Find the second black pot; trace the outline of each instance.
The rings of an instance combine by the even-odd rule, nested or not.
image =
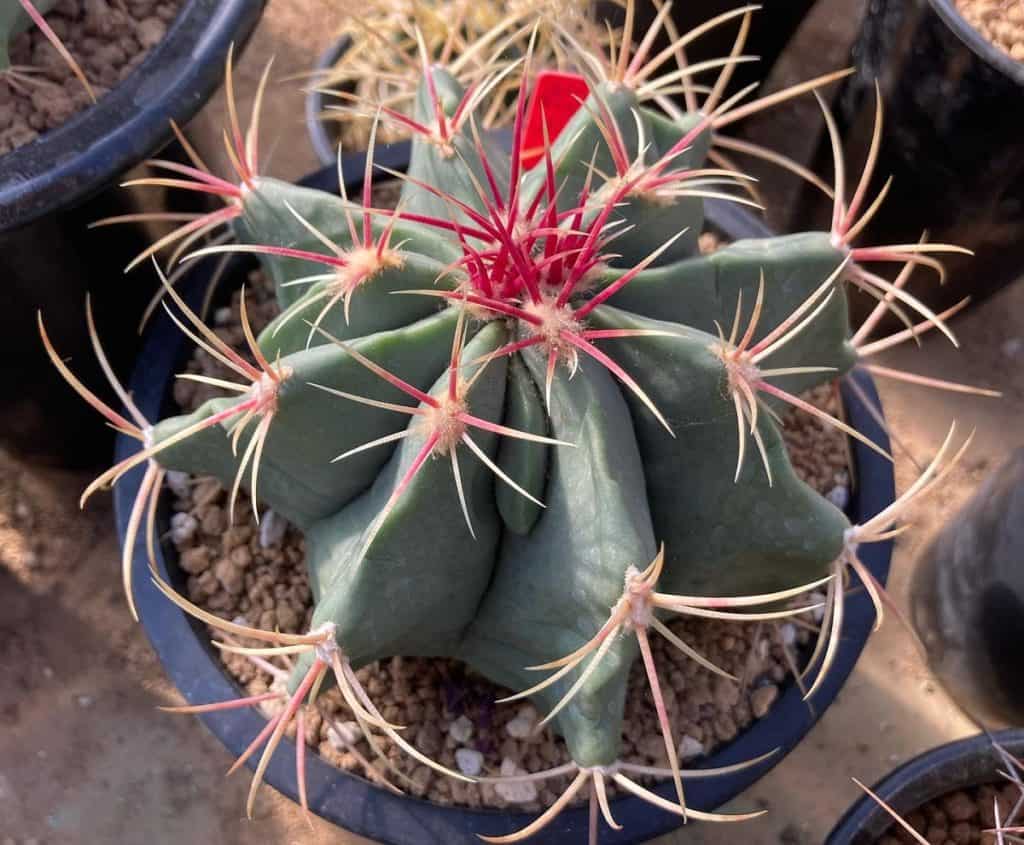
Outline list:
[[[958,790],[1000,781],[999,771],[1005,765],[992,744],[993,739],[1011,754],[1019,758],[1024,752],[1024,731],[1014,730],[989,735],[983,734],[948,744],[923,754],[896,770],[871,789],[902,818],[935,799]],[[892,816],[873,799],[866,795],[854,804],[830,833],[825,845],[872,845],[895,824]]]
[[[976,256],[943,255],[950,280],[942,287],[920,270],[909,288],[938,310],[968,296],[981,299],[1024,273],[1024,89],[1024,66],[994,46],[960,16],[952,0],[872,0],[851,54],[856,73],[846,81],[834,105],[837,124],[843,137],[849,180],[856,181],[868,151],[874,118],[875,80],[879,81],[885,105],[884,133],[872,188],[873,195],[891,174],[893,185],[877,216],[857,240],[864,245],[912,243],[927,229],[930,241],[956,244],[973,250]],[[829,201],[807,186],[787,227],[797,230],[818,225],[829,216]],[[816,157],[815,169],[830,183],[832,175],[831,151],[825,138]]]
[[[91,384],[105,383],[92,355],[80,317],[86,293],[92,294],[98,327],[116,370],[125,371],[136,355],[138,321],[157,284],[144,268],[125,278],[122,270],[132,256],[148,246],[149,238],[141,226],[126,224],[90,231],[87,225],[101,218],[140,212],[131,192],[116,187],[123,174],[165,145],[171,136],[170,119],[184,126],[220,85],[229,47],[241,48],[262,14],[263,0],[187,0],[164,38],[137,69],[97,103],[40,138],[0,158],[0,282],[3,286],[3,307],[0,311],[0,376],[5,388],[0,404],[0,441],[25,456],[70,465],[91,465],[107,458],[113,435],[97,416],[72,395],[44,355],[35,326],[36,312],[41,311],[54,344],[63,357],[72,357],[82,379]]]

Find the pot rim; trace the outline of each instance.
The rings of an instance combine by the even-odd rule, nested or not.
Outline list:
[[[1024,63],[1014,59],[990,41],[964,18],[956,8],[954,0],[928,0],[931,7],[961,42],[984,62],[1006,76],[1018,85],[1024,87]]]
[[[530,822],[536,814],[495,809],[482,810],[440,805],[413,796],[397,796],[329,763],[314,753],[307,755],[307,785],[310,810],[352,832],[397,845],[410,842],[441,845],[477,842],[476,833],[493,835],[512,832]],[[872,602],[863,590],[847,599],[844,630],[834,664],[815,699],[815,711],[808,707],[796,682],[787,685],[767,716],[754,722],[733,741],[700,762],[701,768],[739,764],[776,750],[769,760],[729,776],[690,780],[686,788],[689,806],[710,810],[732,799],[770,770],[808,733],[848,679],[874,625]],[[146,633],[171,679],[189,703],[206,703],[240,695],[237,685],[222,669],[201,626],[164,598],[147,576],[148,560],[144,537],[137,538],[133,554],[135,598]],[[163,409],[185,340],[166,315],[150,325],[129,388],[144,415]],[[896,496],[892,465],[856,440],[852,444],[858,487],[852,491],[848,513],[855,519],[883,510]],[[656,811],[636,797],[616,798],[614,811],[623,831],[602,830],[602,843],[641,842],[675,829],[682,823],[678,817]],[[266,724],[256,710],[204,713],[200,719],[237,756]],[[711,201],[705,203],[707,221],[733,239],[770,236],[767,225],[736,205]],[[584,835],[588,828],[588,808],[575,807],[567,810],[530,841],[537,845],[564,843],[569,835]],[[265,782],[297,801],[293,743],[285,738],[267,768]],[[888,450],[888,437],[856,395],[844,385],[843,395],[851,423]],[[116,520],[122,544],[143,468],[138,466],[115,487]],[[882,583],[887,578],[893,544],[889,542],[862,548],[861,559]],[[199,264],[183,282],[181,290],[193,307],[197,307],[212,269]],[[337,170],[328,166],[303,180],[303,185],[337,191]],[[343,159],[343,171],[354,175],[348,190],[359,190],[366,154],[354,154]],[[871,377],[865,371],[851,374],[870,401],[879,402]],[[118,461],[139,449],[137,442],[120,434],[115,448]],[[408,142],[384,147],[389,158],[408,157]],[[172,580],[162,544],[157,550],[157,564],[162,577]],[[669,781],[655,790],[671,801],[674,789]],[[236,272],[249,264],[239,258],[232,266]]]
[[[46,215],[80,203],[164,145],[171,138],[170,119],[184,126],[220,85],[229,46],[236,41],[239,49],[244,45],[260,17],[265,0],[187,0],[174,22],[141,64],[102,99],[43,136],[0,157],[0,232],[20,227]]]
[[[325,121],[320,118],[326,108],[326,96],[322,89],[315,85],[307,91],[304,102],[304,117],[310,141],[319,162],[324,166],[336,164],[338,144],[333,141],[325,126]],[[328,46],[318,58],[314,70],[314,78],[318,80],[320,76],[332,67],[351,46],[351,38],[347,35],[343,35]]]
[[[992,741],[998,742],[1011,753],[1019,756],[1024,754],[1024,729],[1012,728],[993,733],[982,733],[945,744],[924,752],[891,772],[872,787],[872,791],[903,817],[927,803],[952,791],[982,785],[995,779],[1002,764],[993,752]],[[847,811],[830,833],[824,845],[869,845],[893,823],[891,816],[868,795],[863,795]],[[929,783],[924,781],[935,772],[940,774]]]

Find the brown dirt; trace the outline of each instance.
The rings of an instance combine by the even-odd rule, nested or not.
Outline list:
[[[966,20],[992,43],[1017,61],[1024,61],[1024,2],[1020,0],[956,0],[956,7]]]
[[[1011,826],[1013,822],[1010,816],[1022,796],[1021,788],[1014,783],[1002,782],[953,792],[932,801],[905,817],[905,821],[932,845],[996,845],[996,836],[990,832],[996,826],[995,803],[999,808],[999,818],[1003,826]],[[904,829],[896,825],[878,840],[878,845],[916,845],[916,840]]]
[[[260,526],[248,507],[236,507],[233,524],[228,524],[227,493],[216,480],[175,476],[171,534],[188,577],[189,598],[204,608],[255,627],[293,632],[308,630],[312,611],[301,533],[264,512]],[[415,746],[447,766],[488,774],[543,770],[570,761],[564,743],[550,732],[526,737],[539,717],[531,705],[494,707],[494,700],[508,694],[453,660],[395,659],[363,668],[357,674],[388,720],[407,726]],[[805,626],[729,624],[691,620],[670,624],[676,634],[743,682],[739,685],[716,677],[655,637],[652,646],[682,760],[711,753],[768,712],[789,675],[795,652],[812,636]],[[454,782],[407,758],[387,740],[381,742],[393,763],[413,780],[412,792],[438,802],[478,806],[521,804],[527,810],[550,804],[568,784],[554,779],[536,788],[529,784],[514,790]],[[784,432],[798,473],[823,494],[843,499],[846,494],[846,459],[842,436],[805,415],[789,415]],[[307,740],[330,762],[378,781],[385,772],[379,764],[367,764],[372,757],[337,689],[320,695],[317,714],[308,719]],[[668,766],[664,748],[642,666],[635,666],[626,711],[623,759],[643,765]],[[256,270],[247,281],[247,307],[257,333],[278,310],[271,283]],[[227,669],[251,695],[273,688],[274,678],[243,657],[224,655]],[[245,344],[239,321],[239,295],[235,292],[230,305],[214,311],[213,322],[218,336],[243,353]],[[179,380],[175,388],[176,401],[188,412],[220,392],[203,384]],[[218,378],[231,378],[223,365],[199,349],[186,369]],[[829,388],[812,392],[811,401],[836,412]],[[705,252],[719,247],[719,238],[706,234],[701,241]]]
[[[128,76],[143,60],[151,48],[161,41],[178,11],[183,0],[62,0],[45,18],[81,67],[99,99]],[[91,104],[88,94],[65,62],[41,32],[34,26],[15,38],[11,48],[12,65],[35,68],[31,84],[0,76],[0,156],[58,127]]]

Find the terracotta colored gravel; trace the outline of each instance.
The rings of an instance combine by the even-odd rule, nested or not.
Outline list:
[[[1022,797],[1020,788],[1014,783],[1003,782],[949,793],[929,803],[905,817],[905,821],[932,845],[996,845],[996,835],[985,831],[994,829],[996,822],[994,806],[998,801],[1000,818],[1005,826],[1012,811]],[[878,845],[916,845],[915,839],[905,830],[898,828],[889,831],[878,840]]]
[[[80,65],[99,99],[129,75],[143,60],[150,50],[161,41],[178,13],[183,0],[61,0],[47,16],[46,20]],[[78,112],[92,104],[86,91],[54,48],[35,26],[14,39],[10,53],[12,65],[35,67],[36,83],[25,85],[0,78],[0,156],[32,141],[49,130],[57,128]]]
[[[1024,61],[1024,0],[956,0],[956,7],[966,20],[992,43],[1017,61]]]
[[[226,491],[213,479],[198,480],[176,477],[171,535],[187,573],[189,597],[205,608],[261,628],[295,632],[307,629],[312,610],[301,534],[272,515],[257,526],[249,508],[237,507],[233,526],[227,524]],[[538,716],[532,705],[493,705],[505,692],[453,660],[395,658],[362,668],[357,674],[387,720],[409,726],[404,735],[423,751],[448,767],[493,774],[543,770],[569,761],[564,743],[549,732],[530,735]],[[739,686],[704,670],[657,637],[651,641],[674,731],[683,761],[711,752],[768,712],[788,677],[793,651],[807,645],[811,632],[792,624],[731,624],[696,620],[671,623],[671,629],[717,664],[742,680]],[[474,806],[518,806],[532,810],[551,803],[568,783],[557,780],[511,787],[466,784],[442,777],[409,759],[384,738],[380,743],[395,766],[411,780],[402,789],[438,802]],[[846,494],[846,461],[843,438],[805,415],[789,415],[784,433],[798,474],[823,493],[842,500]],[[360,735],[336,689],[320,695],[316,712],[307,718],[307,740],[323,757],[338,766],[377,780],[384,770]],[[642,666],[634,666],[626,712],[623,759],[645,765],[668,766]],[[272,289],[260,272],[252,272],[246,287],[249,313],[257,332],[278,312]],[[226,656],[227,669],[250,694],[266,692],[275,679],[243,657]],[[243,348],[236,292],[230,306],[215,311],[212,321],[218,334],[236,348]],[[183,409],[193,409],[218,391],[196,383],[178,381],[174,396]],[[220,364],[200,351],[189,362],[188,371],[229,378]],[[810,394],[810,400],[835,412],[831,393],[826,387]],[[704,236],[701,247],[708,252],[718,246],[716,237]]]

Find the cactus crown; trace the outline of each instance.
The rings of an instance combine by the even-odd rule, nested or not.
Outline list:
[[[158,161],[173,177],[147,181],[220,195],[226,208],[190,221],[142,255],[226,227],[236,243],[207,246],[195,253],[254,252],[274,281],[282,313],[257,339],[241,311],[252,361],[225,346],[167,283],[168,311],[186,334],[231,368],[240,380],[193,413],[149,424],[124,397],[133,420],[106,407],[71,375],[44,337],[55,363],[119,430],[142,441],[137,454],[98,477],[85,496],[143,463],[147,469],[124,548],[127,590],[135,536],[152,518],[165,468],[212,475],[274,509],[305,531],[315,607],[313,628],[304,636],[255,631],[219,619],[190,604],[153,575],[167,596],[217,629],[266,642],[265,652],[297,655],[287,704],[245,756],[268,740],[253,789],[289,722],[330,672],[364,731],[382,731],[432,767],[380,714],[360,687],[352,669],[390,655],[453,657],[537,703],[566,741],[579,772],[565,796],[522,835],[544,824],[585,785],[612,825],[604,784],[609,780],[673,813],[715,820],[744,819],[689,810],[650,652],[652,630],[707,666],[663,621],[670,614],[749,620],[778,618],[807,610],[780,604],[825,584],[829,599],[812,695],[835,656],[848,568],[858,573],[879,603],[883,593],[857,559],[858,544],[886,539],[907,501],[940,478],[954,434],[907,495],[862,526],[852,528],[843,513],[796,478],[781,440],[778,412],[788,405],[816,414],[856,438],[863,435],[798,398],[802,390],[840,377],[879,349],[944,322],[903,289],[906,273],[892,283],[862,268],[874,260],[933,264],[926,252],[953,249],[942,245],[854,248],[870,165],[847,203],[838,148],[832,230],[734,243],[709,256],[696,252],[706,197],[740,200],[744,177],[728,167],[704,165],[716,153],[714,130],[745,114],[833,80],[834,74],[743,106],[747,92],[722,100],[730,70],[741,56],[752,7],[722,15],[700,31],[738,18],[741,31],[732,55],[707,67],[685,65],[684,47],[701,31],[676,37],[666,52],[651,49],[669,4],[634,48],[630,3],[624,34],[608,55],[589,52],[566,34],[564,44],[588,82],[588,98],[553,138],[542,110],[543,153],[536,167],[523,165],[528,96],[518,98],[509,152],[477,126],[490,94],[513,72],[527,85],[536,71],[529,54],[465,88],[422,49],[422,77],[411,114],[380,105],[378,119],[397,121],[412,134],[412,155],[396,211],[372,208],[373,135],[360,202],[276,181],[258,173],[258,103],[247,132],[232,107],[228,149],[236,177],[214,177],[196,155],[194,168]],[[677,801],[668,801],[633,782],[618,753],[629,668],[639,656],[647,671],[666,742]],[[908,331],[871,345],[849,329],[844,285],[869,289],[881,302],[908,320]],[[691,76],[710,68],[720,75],[702,104]],[[668,97],[679,90],[691,108],[683,113]]]

